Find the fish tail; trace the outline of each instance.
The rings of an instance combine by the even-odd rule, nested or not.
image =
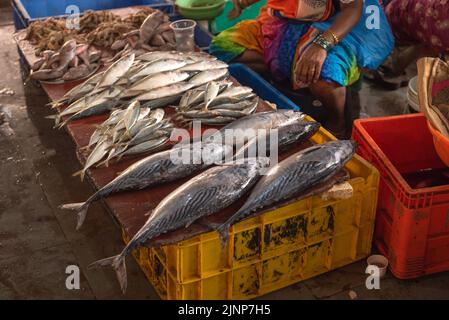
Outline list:
[[[74,176],[78,176],[79,174],[81,181],[83,181],[85,176],[85,172],[86,172],[84,168],[78,171],[71,175]]]
[[[222,248],[224,248],[226,245],[228,241],[229,235],[229,225],[227,224],[223,224],[219,226],[218,226],[216,230],[218,232]]]
[[[87,202],[77,203],[72,203],[66,204],[59,206],[60,209],[67,210],[72,210],[77,211],[78,216],[76,230],[79,230],[83,224],[87,215],[88,207],[89,209],[90,202],[86,201]]]
[[[89,269],[110,266],[115,269],[116,275],[118,280],[123,294],[126,292],[127,284],[127,279],[125,259],[125,255],[121,254],[114,256],[96,261],[89,265],[88,267]]]

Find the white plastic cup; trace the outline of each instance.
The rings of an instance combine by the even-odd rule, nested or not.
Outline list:
[[[170,26],[174,32],[176,43],[176,50],[182,52],[190,52],[195,50],[194,31],[197,23],[193,20],[187,19],[183,19],[171,23]]]
[[[367,264],[370,265],[368,266],[373,265],[379,268],[379,276],[381,277],[385,276],[388,266],[389,263],[387,258],[385,256],[381,255],[372,255],[367,258]]]

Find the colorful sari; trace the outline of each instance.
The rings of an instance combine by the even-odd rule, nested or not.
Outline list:
[[[239,56],[247,49],[255,50],[263,55],[265,63],[269,68],[274,79],[280,81],[287,79],[291,80],[294,90],[305,86],[296,77],[296,66],[304,51],[318,34],[330,27],[339,11],[339,0],[269,0],[256,20],[243,21],[231,28],[222,32],[213,39],[210,49],[212,54],[225,61],[230,62]],[[320,79],[344,86],[351,85],[360,78],[360,68],[375,69],[387,58],[394,46],[394,39],[383,11],[377,0],[365,0],[362,18],[358,24],[340,43],[329,51],[321,72]],[[377,8],[380,29],[369,29],[366,22],[369,16],[368,5]]]
[[[419,43],[424,44],[428,47],[433,49],[438,52],[449,52],[449,0],[393,0],[386,6],[386,14],[396,39],[400,42],[409,43]]]

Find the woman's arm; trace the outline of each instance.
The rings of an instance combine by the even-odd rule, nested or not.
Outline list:
[[[328,31],[325,31],[323,35],[326,39],[332,43],[335,39],[333,38],[332,33],[340,40],[344,38],[358,23],[362,15],[363,4],[363,0],[346,0],[344,1],[340,1],[340,7],[341,11],[336,18],[334,22],[331,26]]]
[[[363,0],[355,0],[348,2],[347,0],[343,2],[340,2],[341,8],[340,12],[329,29],[325,31],[322,35],[328,42],[335,45],[345,37],[359,21],[362,14],[363,4]],[[323,64],[327,56],[327,51],[317,44],[313,43],[305,50],[298,63],[297,71],[297,75],[300,81],[306,84],[314,83],[319,80],[319,78]]]

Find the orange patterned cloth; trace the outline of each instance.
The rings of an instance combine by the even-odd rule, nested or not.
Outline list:
[[[286,18],[295,19],[303,21],[324,21],[328,19],[334,12],[333,1],[327,0],[304,0],[300,1],[296,0],[268,0],[266,5],[271,15],[274,11],[278,11],[282,16]]]

